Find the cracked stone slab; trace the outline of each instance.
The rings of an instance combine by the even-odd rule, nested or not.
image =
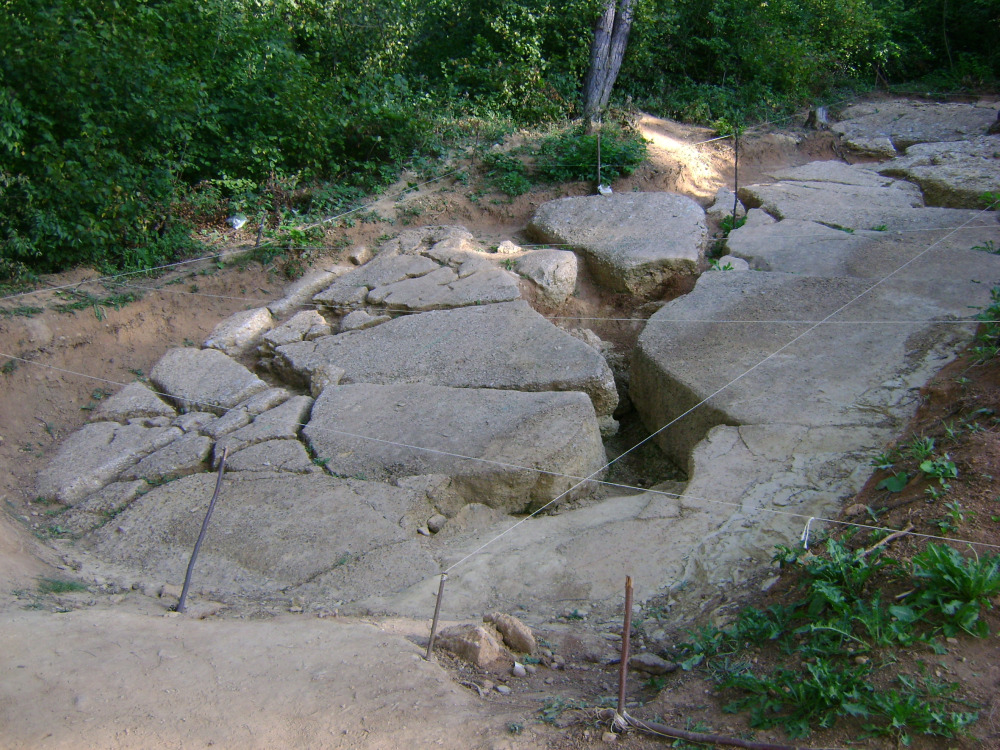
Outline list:
[[[307,583],[334,569],[347,568],[346,574],[356,573],[352,585],[365,589],[367,570],[351,567],[371,551],[415,539],[418,518],[425,518],[430,509],[423,495],[385,484],[336,479],[319,474],[299,475],[285,473],[278,477],[255,477],[252,471],[225,478],[206,541],[199,558],[198,584],[220,597],[274,593]],[[182,580],[217,478],[211,473],[201,473],[157,487],[136,500],[116,518],[115,528],[103,527],[88,536],[85,542],[97,555],[110,562],[156,576],[156,580]],[[323,593],[331,602],[342,598],[332,586]],[[409,558],[412,567],[421,568],[419,554]],[[405,578],[409,573],[398,565],[393,571]]]
[[[140,479],[156,481],[168,477],[175,477],[193,473],[202,469],[214,442],[208,437],[189,433],[144,458],[121,474],[122,479]]]
[[[908,182],[886,178],[865,167],[847,166],[838,162],[830,161],[813,163],[779,173],[783,178],[777,183],[746,185],[739,189],[740,200],[749,209],[761,209],[777,220],[794,219],[816,222],[847,230],[871,230],[906,231],[957,227],[964,224],[986,226],[995,225],[996,219],[971,210],[925,207],[919,187]]]
[[[891,157],[915,144],[931,142],[951,142],[968,140],[983,134],[995,119],[1000,102],[958,103],[923,102],[905,99],[856,104],[843,111],[841,121],[831,125],[831,130],[841,135],[847,145],[859,152],[885,157]]]
[[[705,249],[707,234],[704,211],[693,199],[673,193],[625,193],[608,196],[570,197],[548,202],[538,208],[528,227],[529,234],[539,242],[572,246],[583,254],[592,275],[598,283],[614,291],[649,297],[659,292],[677,276],[695,274]]]
[[[169,350],[154,367],[149,376],[151,382],[161,391],[168,395],[184,411],[209,411],[221,414],[257,393],[268,389],[268,385],[245,367],[221,352],[213,349],[196,349],[183,347]]]
[[[421,385],[344,385],[327,387],[319,397],[303,434],[314,453],[333,474],[387,481],[410,475],[439,474],[451,477],[451,490],[469,502],[478,502],[510,512],[526,512],[543,506],[573,488],[581,478],[600,473],[606,459],[597,420],[590,400],[582,393],[549,392],[533,393],[466,388],[460,389]],[[595,486],[588,484],[573,491],[572,497],[590,494]]]
[[[63,441],[50,462],[38,475],[36,486],[39,495],[71,505],[98,491],[114,480],[125,470],[146,456],[170,443],[183,434],[180,429],[173,427],[148,428],[137,425],[123,425],[112,422],[98,422],[86,425]]]
[[[308,334],[317,327],[325,327],[327,336],[330,332],[329,325],[324,317],[315,310],[305,310],[297,313],[289,320],[266,333],[261,341],[260,350],[262,355],[269,355],[277,347],[305,339]]]
[[[102,401],[91,417],[91,421],[102,421],[123,422],[133,418],[175,417],[176,413],[174,409],[163,401],[151,390],[141,383],[135,382],[127,385],[118,392]]]
[[[276,317],[281,317],[310,302],[313,295],[326,288],[339,276],[350,271],[352,266],[335,266],[325,269],[313,269],[287,287],[283,298],[268,305],[268,309]]]
[[[678,462],[685,462],[694,446],[714,425],[786,423],[813,426],[901,426],[915,408],[917,390],[970,338],[974,325],[934,325],[934,321],[968,317],[968,304],[986,303],[990,289],[967,278],[945,285],[936,280],[890,279],[873,290],[871,282],[863,279],[828,278],[762,272],[741,274],[719,273],[702,275],[692,292],[667,304],[650,318],[633,355],[629,395],[651,433],[679,419],[655,438],[659,446]],[[813,324],[840,310],[829,322],[816,328]],[[686,411],[708,398],[709,402],[682,418]],[[893,321],[892,336],[886,335],[884,321]]]
[[[572,390],[588,393],[599,417],[612,414],[618,401],[613,376],[603,356],[551,323],[522,301],[408,315],[369,329],[279,347],[273,367],[290,378],[309,383],[319,369],[336,367],[341,384],[369,383],[373,384],[414,383],[460,387],[531,391]]]
[[[251,347],[268,331],[273,327],[275,323],[270,311],[266,308],[256,308],[235,313],[215,327],[209,337],[203,344],[205,348],[216,349],[230,356],[237,356]]]
[[[754,270],[783,272],[817,276],[846,276],[862,278],[882,278],[900,270],[902,277],[965,286],[971,278],[989,279],[1000,278],[997,260],[971,248],[991,243],[1000,248],[1000,222],[989,226],[970,226],[959,230],[945,229],[921,233],[918,244],[909,233],[858,230],[850,234],[815,222],[793,219],[767,224],[741,227],[731,232],[727,240],[727,248],[733,254],[748,261]]]
[[[248,471],[280,471],[304,474],[320,470],[310,457],[302,443],[297,440],[277,439],[254,444],[230,455],[227,459],[226,470],[235,472]]]
[[[402,233],[399,237],[384,244],[375,258],[340,278],[328,288],[314,297],[314,301],[335,310],[366,305],[398,310],[421,311],[511,301],[521,297],[516,277],[486,259],[481,248],[467,230],[459,227],[424,227]]]
[[[905,154],[882,165],[879,170],[881,174],[908,180],[919,185],[928,205],[956,208],[984,209],[981,196],[985,193],[1000,190],[1000,138],[993,136],[981,136],[960,142],[916,144],[907,148]]]
[[[149,484],[141,479],[136,481],[113,482],[70,508],[59,517],[59,525],[76,535],[82,535],[106,523],[120,512],[125,507],[149,488]]]
[[[213,465],[217,466],[221,458],[224,449],[228,448],[230,453],[236,453],[251,445],[271,440],[292,440],[296,439],[302,426],[308,421],[313,404],[313,399],[307,396],[295,396],[279,405],[254,417],[252,422],[220,438],[215,445],[214,452]]]

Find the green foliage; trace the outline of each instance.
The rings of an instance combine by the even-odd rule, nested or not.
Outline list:
[[[745,607],[732,625],[723,630],[709,625],[691,633],[691,640],[678,646],[674,656],[685,670],[705,667],[721,687],[735,694],[725,711],[747,711],[751,727],[765,729],[781,727],[793,738],[806,736],[815,728],[831,727],[841,717],[862,718],[868,734],[894,736],[907,745],[913,733],[950,737],[961,733],[977,718],[975,713],[957,710],[956,683],[937,683],[909,673],[895,674],[893,687],[878,689],[881,670],[892,660],[878,658],[884,650],[928,645],[940,649],[933,637],[940,633],[950,637],[963,632],[979,636],[987,635],[986,623],[980,618],[980,612],[1000,590],[1000,556],[970,559],[948,546],[929,544],[907,567],[876,553],[855,552],[831,538],[823,555],[779,546],[774,560],[799,572],[801,596],[790,603],[761,610]],[[785,659],[767,673],[740,659],[743,649],[760,647],[772,642]],[[886,579],[912,587],[903,597],[884,599],[881,589]]]
[[[983,321],[977,334],[972,351],[978,361],[984,362],[997,356],[1000,351],[1000,286],[996,286],[991,289],[991,304],[976,317]]]
[[[598,133],[587,134],[581,126],[567,130],[544,139],[538,150],[538,172],[543,179],[555,182],[586,180],[596,180],[598,160],[598,136],[600,136],[600,150],[601,180],[609,183],[616,178],[632,174],[646,157],[646,142],[637,132],[606,124]]]
[[[82,592],[87,591],[86,586],[80,582],[63,579],[47,577],[43,577],[38,580],[38,592],[41,594],[53,594]]]

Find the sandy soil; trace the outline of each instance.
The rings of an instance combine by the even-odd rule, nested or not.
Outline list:
[[[47,539],[59,510],[34,502],[34,477],[59,440],[85,423],[91,406],[103,395],[146,373],[168,348],[188,342],[200,343],[218,322],[234,312],[277,298],[287,281],[288,257],[267,264],[200,262],[157,278],[107,286],[86,281],[98,275],[86,269],[47,279],[39,293],[1,301],[11,313],[0,318],[0,354],[14,356],[0,374],[0,490],[5,512],[0,515],[0,746],[13,748],[74,747],[405,747],[502,748],[602,746],[602,729],[589,713],[572,710],[615,693],[616,667],[588,663],[584,622],[568,621],[565,627],[541,634],[566,661],[565,670],[541,668],[507,697],[489,688],[508,676],[420,658],[428,631],[428,621],[388,620],[362,622],[346,618],[299,615],[253,620],[214,615],[209,602],[182,616],[169,611],[172,600],[119,589],[102,578],[80,581],[84,590],[44,593],[44,581],[74,579]],[[322,245],[293,255],[299,266],[341,256],[358,244],[376,245],[379,237],[413,224],[463,224],[486,243],[520,239],[534,209],[547,199],[589,192],[585,183],[534,191],[515,199],[484,193],[481,175],[463,184],[449,177],[398,195],[415,176],[408,175],[373,208],[384,220],[329,227]],[[630,178],[614,183],[615,190],[668,190],[686,193],[708,206],[719,186],[733,184],[733,153],[730,141],[711,141],[711,132],[643,116],[638,124],[650,141],[650,161]],[[740,182],[764,180],[768,169],[838,156],[833,137],[794,130],[748,135],[741,145]],[[659,704],[661,713],[682,723],[700,705],[720,732],[746,728],[706,705],[704,685],[688,679]],[[635,316],[632,300],[602,293],[583,278],[580,294],[558,313],[566,319]],[[639,332],[637,325],[607,322],[596,326],[597,333],[626,352]],[[82,299],[54,289],[69,287],[91,295],[76,310],[60,311],[58,306]],[[109,294],[142,291],[141,298],[115,309]],[[633,677],[628,690],[635,701],[657,697]],[[663,742],[630,736],[619,743],[631,747],[663,747]],[[230,247],[254,242],[250,227],[226,238]]]

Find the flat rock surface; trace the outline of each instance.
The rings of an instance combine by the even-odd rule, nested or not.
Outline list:
[[[278,439],[254,444],[228,456],[226,464],[226,471],[287,471],[295,473],[309,473],[320,470],[318,465],[311,459],[302,443],[296,440],[282,440]]]
[[[144,427],[140,425],[123,425],[112,422],[96,422],[85,426],[64,440],[48,466],[39,473],[36,485],[38,495],[72,505],[99,490],[116,478],[118,474],[147,455],[166,445],[182,435],[181,430],[175,427]]]
[[[317,369],[332,366],[343,369],[341,384],[423,383],[427,385],[531,391],[576,390],[589,394],[599,417],[613,413],[618,398],[610,368],[599,353],[552,324],[521,301],[404,316],[372,328],[280,347],[276,353],[275,366],[307,382]]]
[[[739,198],[748,209],[760,208],[777,220],[794,219],[816,222],[851,231],[860,230],[916,231],[974,225],[986,226],[996,224],[996,219],[976,211],[924,206],[920,188],[912,183],[888,178],[864,166],[848,166],[838,162],[812,162],[801,167],[776,173],[780,182],[742,186],[739,191]]]
[[[121,479],[143,479],[152,481],[189,474],[202,469],[212,447],[212,440],[204,436],[193,434],[187,434],[144,458],[121,475]]]
[[[556,307],[564,303],[573,293],[576,287],[578,271],[577,256],[571,251],[543,249],[528,253],[516,260],[515,269],[522,276],[529,279],[538,287],[540,296],[546,304]]]
[[[185,411],[212,411],[220,414],[255,394],[268,388],[267,384],[254,375],[245,367],[221,352],[212,349],[176,348],[167,352],[149,373],[150,380],[158,390],[167,394]]]
[[[583,393],[529,393],[482,389],[459,389],[420,385],[347,385],[327,387],[318,399],[304,435],[316,457],[335,475],[357,476],[385,481],[408,475],[441,474],[451,477],[452,490],[470,502],[479,502],[510,512],[524,512],[540,507],[574,487],[580,478],[599,472],[607,461],[591,401]],[[577,496],[593,492],[594,486],[586,486],[571,494]]]
[[[146,386],[141,383],[135,382],[126,386],[113,395],[101,401],[100,405],[93,412],[92,420],[123,422],[132,418],[176,416],[175,410],[161,399]]]
[[[430,509],[423,494],[380,483],[341,480],[320,475],[285,474],[274,478],[242,473],[226,477],[199,559],[199,585],[213,590],[217,596],[268,595],[312,580],[335,568],[355,577],[353,586],[366,587],[363,570],[352,567],[373,551],[416,539],[416,518],[426,518]],[[101,557],[163,580],[182,581],[217,479],[214,474],[205,473],[186,477],[156,488],[134,501],[116,518],[114,528],[102,527],[83,540]],[[418,549],[412,550],[410,566],[395,573],[400,583],[429,571],[430,560],[422,561]],[[327,590],[326,596],[339,600],[338,591]]]
[[[627,193],[610,196],[587,196],[564,198],[546,203],[538,208],[528,228],[529,233],[540,242],[568,245],[584,253],[590,271],[596,281],[614,291],[649,296],[661,291],[676,276],[694,274],[704,251],[707,234],[704,211],[695,201],[684,196],[668,193]]]
[[[223,450],[227,448],[234,453],[248,446],[272,440],[287,440],[296,438],[302,426],[308,421],[313,399],[307,396],[295,396],[277,406],[254,417],[251,423],[236,430],[219,439],[215,447],[215,464],[219,461]]]
[[[810,221],[787,219],[780,222],[741,227],[730,233],[727,242],[728,251],[749,262],[754,270],[783,272],[817,276],[845,276],[878,279],[896,271],[919,255],[919,259],[900,271],[906,278],[952,284],[956,267],[964,269],[960,284],[967,284],[969,278],[977,278],[988,270],[995,268],[998,263],[984,258],[974,247],[1000,247],[1000,223],[984,226],[977,224],[959,229],[930,230],[918,233],[860,230],[850,233]]]
[[[982,200],[983,194],[1000,190],[1000,136],[988,135],[957,142],[917,144],[907,148],[904,155],[887,162],[879,170],[881,174],[908,180],[919,185],[928,205],[958,208],[980,209],[985,207]]]
[[[346,312],[349,308],[367,305],[388,309],[420,311],[511,301],[521,297],[516,277],[487,260],[484,248],[476,242],[468,231],[460,227],[426,227],[405,232],[399,237],[384,244],[373,259],[339,278],[327,288],[314,296],[315,302],[335,312]]]
[[[870,281],[845,278],[822,278],[782,273],[718,273],[702,275],[693,292],[666,305],[650,318],[633,356],[630,395],[650,432],[680,419],[657,437],[658,444],[678,461],[685,461],[696,442],[717,424],[778,424],[859,426],[891,423],[899,427],[909,415],[915,392],[971,332],[972,325],[934,325],[933,319],[967,318],[970,305],[988,302],[989,288],[953,268],[953,284],[893,278],[873,288]],[[984,263],[972,266],[977,278],[989,273],[995,259],[985,254],[971,254]],[[710,403],[681,418],[686,411],[710,396]],[[829,322],[814,328],[814,324],[835,313]]]
[[[852,105],[845,110],[840,121],[831,125],[831,130],[842,135],[845,143],[858,151],[884,157],[891,157],[915,144],[930,142],[950,142],[967,140],[983,134],[995,119],[1000,102],[984,101],[977,103],[943,103],[908,100],[889,100]]]
[[[270,311],[266,308],[256,308],[235,313],[215,327],[209,337],[204,343],[205,348],[217,349],[231,356],[237,356],[255,343],[260,337],[275,325]]]

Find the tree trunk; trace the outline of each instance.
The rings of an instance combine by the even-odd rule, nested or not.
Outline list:
[[[618,75],[627,44],[633,18],[633,10],[634,0],[607,0],[604,11],[597,22],[591,48],[589,68],[584,81],[584,105],[583,112],[588,131],[592,130],[595,122],[599,122],[603,111],[607,106],[613,86]]]

